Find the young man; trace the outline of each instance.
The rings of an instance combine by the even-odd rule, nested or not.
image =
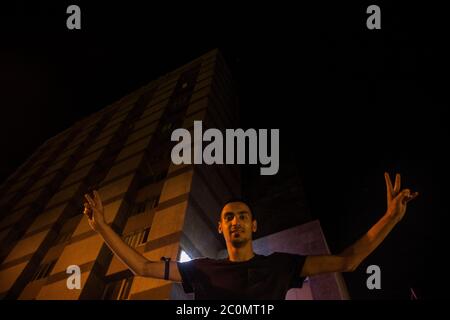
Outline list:
[[[266,256],[255,254],[252,247],[252,234],[257,228],[257,222],[248,204],[239,200],[230,201],[223,207],[218,225],[218,232],[224,235],[228,253],[228,259],[216,260],[207,258],[197,259],[183,263],[172,261],[150,261],[129,246],[105,223],[102,202],[97,191],[93,192],[94,196],[85,195],[87,201],[84,212],[88,217],[90,226],[101,235],[113,252],[137,275],[165,279],[182,282],[185,292],[195,292],[195,299],[284,299],[289,288],[300,287],[305,277],[329,272],[351,272],[382,242],[392,229],[403,217],[406,211],[407,203],[416,197],[418,193],[413,193],[408,189],[400,190],[400,174],[396,175],[395,183],[393,187],[389,175],[385,173],[387,193],[387,210],[383,217],[360,239],[341,253],[337,255],[304,256],[279,252]]]

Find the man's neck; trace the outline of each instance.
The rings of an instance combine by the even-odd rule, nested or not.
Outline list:
[[[249,242],[243,247],[237,248],[232,246],[232,245],[227,246],[228,254],[229,258],[228,259],[233,262],[240,262],[247,261],[253,258],[255,255],[253,251],[252,244],[253,243]]]

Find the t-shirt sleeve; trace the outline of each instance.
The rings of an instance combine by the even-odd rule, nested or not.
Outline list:
[[[301,274],[306,258],[307,257],[299,254],[283,253],[284,266],[286,267],[287,275],[289,275],[289,288],[301,288],[306,277],[302,277]]]
[[[182,285],[185,292],[186,293],[190,293],[194,292],[193,287],[193,283],[195,280],[195,278],[197,270],[197,259],[195,259],[185,262],[177,262],[177,266],[182,279]]]

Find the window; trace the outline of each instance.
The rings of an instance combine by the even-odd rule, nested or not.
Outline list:
[[[31,281],[33,281],[45,278],[49,275],[53,268],[56,263],[56,260],[53,261],[45,264],[40,265],[37,271],[34,275]]]
[[[156,208],[158,206],[159,202],[159,196],[155,196],[151,198],[150,198],[147,203],[148,203],[148,207],[151,209]]]
[[[133,247],[133,248],[146,243],[148,241],[148,237],[150,229],[150,226],[146,228],[129,234],[123,237],[124,241],[131,247]]]
[[[141,179],[139,183],[139,188],[155,183],[157,183],[165,179],[167,175],[168,171],[169,170],[164,170],[164,171],[157,173],[152,173],[147,175],[143,177],[141,177]],[[162,158],[163,154],[159,157]],[[156,159],[155,157],[152,159]]]
[[[186,109],[188,105],[189,101],[191,97],[191,94],[187,93],[183,93],[173,98],[171,102],[168,107],[168,115],[173,115],[177,113]]]
[[[152,197],[143,202],[136,203],[133,208],[131,214],[131,216],[137,215],[144,212],[149,209],[150,210],[157,207],[157,206],[159,202],[159,196],[155,196],[153,197]]]
[[[179,263],[180,262],[185,262],[190,261],[193,259],[183,250],[181,250],[180,255]]]
[[[160,173],[154,176],[154,181],[157,182],[161,181],[162,180],[166,177],[167,173],[168,172],[164,172]]]
[[[63,232],[65,233],[60,233],[56,239],[54,243],[55,245],[63,243],[69,240],[71,237],[72,232]]]
[[[166,133],[170,133],[169,131],[172,127],[172,123],[168,123],[166,124],[161,128],[161,132],[164,134]]]
[[[102,298],[104,300],[125,300],[128,298],[132,284],[133,279],[132,275],[127,277],[119,280],[112,281],[106,284],[106,285]]]
[[[133,209],[132,214],[133,215],[135,215],[145,212],[146,208],[146,202],[139,202],[141,203],[136,203]]]

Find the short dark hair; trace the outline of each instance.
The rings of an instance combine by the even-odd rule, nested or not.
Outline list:
[[[249,200],[246,199],[241,197],[233,197],[235,198],[231,198],[225,202],[222,206],[220,214],[220,216],[223,209],[227,204],[235,202],[240,202],[246,204],[250,210],[252,218],[252,220],[256,220],[256,214],[253,209],[252,205],[250,204]],[[221,216],[220,217],[221,219]]]

